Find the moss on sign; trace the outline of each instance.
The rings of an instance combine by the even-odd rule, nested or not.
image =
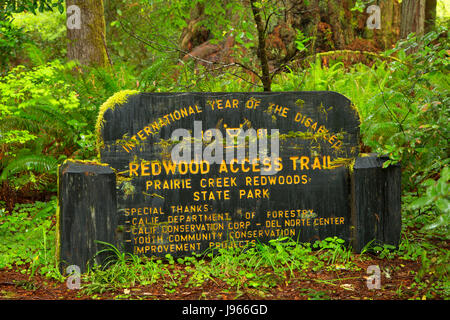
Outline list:
[[[115,107],[120,106],[126,103],[129,96],[140,92],[136,90],[123,90],[116,93],[105,101],[100,108],[95,127],[96,131],[96,135],[98,155],[100,155],[100,149],[104,146],[104,142],[101,136],[101,131],[103,127],[104,121],[104,115],[106,111],[110,109],[114,110]]]

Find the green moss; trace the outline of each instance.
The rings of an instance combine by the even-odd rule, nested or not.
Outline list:
[[[107,100],[100,108],[95,127],[97,137],[97,143],[98,157],[100,157],[100,149],[104,146],[104,142],[101,136],[101,131],[103,127],[104,121],[103,117],[106,111],[110,109],[112,110],[116,107],[122,105],[127,102],[128,96],[136,94],[140,91],[132,90],[124,90],[116,93]]]
[[[301,110],[304,106],[305,101],[301,99],[297,99],[299,100],[296,100],[295,105],[299,107]]]
[[[359,153],[359,157],[370,157],[371,155],[372,154],[366,153]]]
[[[122,174],[117,174],[116,172],[116,179],[117,185],[119,185],[125,182],[129,182],[133,180],[133,178],[128,176],[126,176]],[[129,170],[125,171],[128,172],[129,172]]]
[[[58,166],[57,173],[57,198],[56,219],[56,224],[55,229],[56,227],[55,244],[55,261],[57,261],[59,266],[60,258],[59,260],[60,254],[60,205],[59,201],[60,197],[60,190],[59,185],[60,187],[60,181],[59,168]]]
[[[280,140],[284,140],[292,138],[300,138],[306,140],[315,140],[319,138],[323,138],[326,137],[326,132],[315,133],[310,131],[299,131],[293,132],[295,131],[290,131],[286,134],[280,134],[279,137]]]
[[[328,168],[331,169],[337,168],[343,166],[347,166],[345,167],[349,168],[351,174],[353,172],[353,168],[355,163],[355,158],[336,158],[336,159],[330,162]]]
[[[150,197],[154,198],[155,197],[162,199],[164,199],[164,197],[158,194],[154,193],[151,194],[144,192],[141,193],[143,194]],[[166,222],[161,222],[164,223],[168,223]]]
[[[66,159],[63,163],[63,165],[70,162],[71,163],[78,163],[83,164],[94,165],[109,166],[108,164],[99,162],[98,160],[84,160],[70,159]]]
[[[360,121],[361,121],[361,117],[358,109],[353,103],[351,103],[350,108],[354,111],[357,116],[359,120]]]

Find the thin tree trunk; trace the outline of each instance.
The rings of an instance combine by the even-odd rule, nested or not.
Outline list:
[[[257,54],[260,61],[262,74],[261,79],[263,85],[264,91],[271,91],[271,80],[268,61],[266,49],[266,42],[265,27],[261,18],[260,9],[255,6],[255,0],[250,1],[255,22],[257,27],[258,39],[258,50]]]
[[[67,37],[68,41],[67,50],[67,56],[69,60],[77,60],[83,65],[104,67],[110,65],[109,59],[106,46],[106,37],[103,0],[66,0],[66,9],[73,5],[79,7],[79,26],[75,26],[68,23],[67,28]],[[73,13],[67,9],[67,18],[71,19]]]

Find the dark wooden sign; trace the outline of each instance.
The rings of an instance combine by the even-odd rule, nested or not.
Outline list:
[[[110,228],[104,228],[96,236],[98,240],[105,239],[133,254],[182,256],[226,247],[254,245],[259,242],[267,243],[271,239],[287,237],[303,242],[311,242],[333,236],[344,239],[357,250],[373,239],[396,245],[400,230],[400,184],[398,167],[382,168],[384,160],[375,156],[359,157],[359,119],[357,111],[347,98],[335,92],[282,92],[276,93],[145,93],[114,96],[101,109],[98,124],[100,164],[90,166],[103,168],[86,170],[100,179],[106,179],[105,164],[115,172],[115,195],[110,195],[112,189],[94,187],[94,182],[80,184],[79,188],[88,188],[92,199],[86,202],[85,216],[91,217],[89,202],[102,202],[102,197],[108,198],[114,208],[101,213],[115,231],[112,238]],[[72,212],[62,194],[61,186],[65,185],[63,177],[60,186],[61,213],[69,217],[81,214]],[[72,170],[68,164],[60,169],[60,177]],[[100,223],[97,219],[94,229],[98,230]],[[74,224],[73,219],[67,218],[68,224]],[[60,233],[68,232],[62,225]],[[378,212],[366,212],[369,207]],[[390,228],[389,236],[383,233]]]

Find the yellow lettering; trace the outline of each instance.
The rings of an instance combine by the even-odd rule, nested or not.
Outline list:
[[[300,170],[309,170],[308,164],[309,162],[309,157],[306,156],[302,156],[300,159]]]

